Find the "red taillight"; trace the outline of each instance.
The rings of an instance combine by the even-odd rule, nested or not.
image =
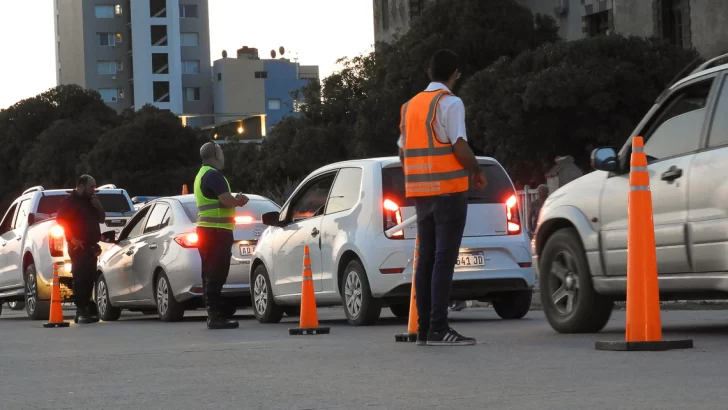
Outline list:
[[[49,231],[49,245],[50,253],[52,257],[59,257],[63,256],[64,246],[64,230],[62,226],[58,225],[54,225]]]
[[[251,216],[236,216],[235,219],[236,224],[250,224],[254,222],[254,218]]]
[[[402,218],[401,211],[397,203],[390,199],[385,199],[383,203],[384,227],[384,232],[402,223]],[[392,235],[390,239],[404,239],[404,234],[402,230],[396,232]]]
[[[177,235],[174,239],[179,245],[185,248],[197,248],[199,240],[197,233],[191,232],[193,233],[188,233]]]
[[[516,195],[511,195],[506,201],[507,230],[509,235],[519,234],[521,231],[520,219],[518,209],[518,203]]]

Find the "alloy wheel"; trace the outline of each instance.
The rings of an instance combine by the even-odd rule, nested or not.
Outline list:
[[[97,288],[96,301],[98,312],[102,316],[106,314],[107,310],[107,299],[108,293],[105,281],[99,280]]]
[[[560,314],[567,316],[574,312],[578,304],[579,288],[580,287],[578,274],[574,258],[568,251],[561,251],[556,256],[551,264],[550,277],[550,289],[555,289],[552,294],[551,299],[553,304]]]
[[[26,283],[27,301],[27,307],[29,312],[35,312],[37,305],[37,291],[36,276],[33,274],[28,275]]]
[[[258,314],[262,315],[266,312],[268,301],[268,291],[266,281],[264,275],[258,275],[255,280],[254,287],[254,298],[255,308]]]
[[[169,287],[164,277],[160,277],[158,282],[157,291],[157,303],[160,315],[165,316],[169,308]]]
[[[346,308],[353,319],[354,318],[358,317],[361,311],[363,295],[362,297],[362,285],[360,277],[356,271],[352,270],[347,276],[344,289],[345,295]]]

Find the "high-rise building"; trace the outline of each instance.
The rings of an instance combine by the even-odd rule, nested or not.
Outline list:
[[[128,108],[139,109],[147,103],[178,115],[187,114],[212,114],[212,94],[208,0],[55,0],[56,63],[58,85],[75,84],[98,91],[105,102],[119,112]]]

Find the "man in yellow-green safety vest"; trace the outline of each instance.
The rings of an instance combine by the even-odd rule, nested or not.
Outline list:
[[[221,172],[224,166],[224,157],[222,148],[213,141],[203,144],[200,150],[202,165],[194,181],[194,194],[198,211],[197,225],[198,245],[201,261],[204,301],[208,312],[207,327],[211,329],[234,329],[238,327],[238,322],[230,317],[225,317],[223,311],[222,289],[227,280],[230,268],[231,250],[234,242],[233,233],[235,225],[235,208],[247,204],[248,198],[242,194],[232,195],[229,183]]]

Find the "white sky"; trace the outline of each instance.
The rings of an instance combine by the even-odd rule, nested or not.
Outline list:
[[[336,69],[335,62],[338,58],[346,56],[351,57],[370,51],[374,40],[372,6],[372,0],[209,0],[212,61],[221,58],[222,49],[228,50],[228,55],[234,57],[237,49],[245,45],[258,48],[262,58],[269,58],[269,50],[285,46],[287,56],[293,58],[297,52],[300,63],[306,65],[319,65],[321,78],[327,76]],[[0,109],[5,108],[22,99],[34,96],[56,85],[55,68],[53,0],[0,0],[0,99]]]

